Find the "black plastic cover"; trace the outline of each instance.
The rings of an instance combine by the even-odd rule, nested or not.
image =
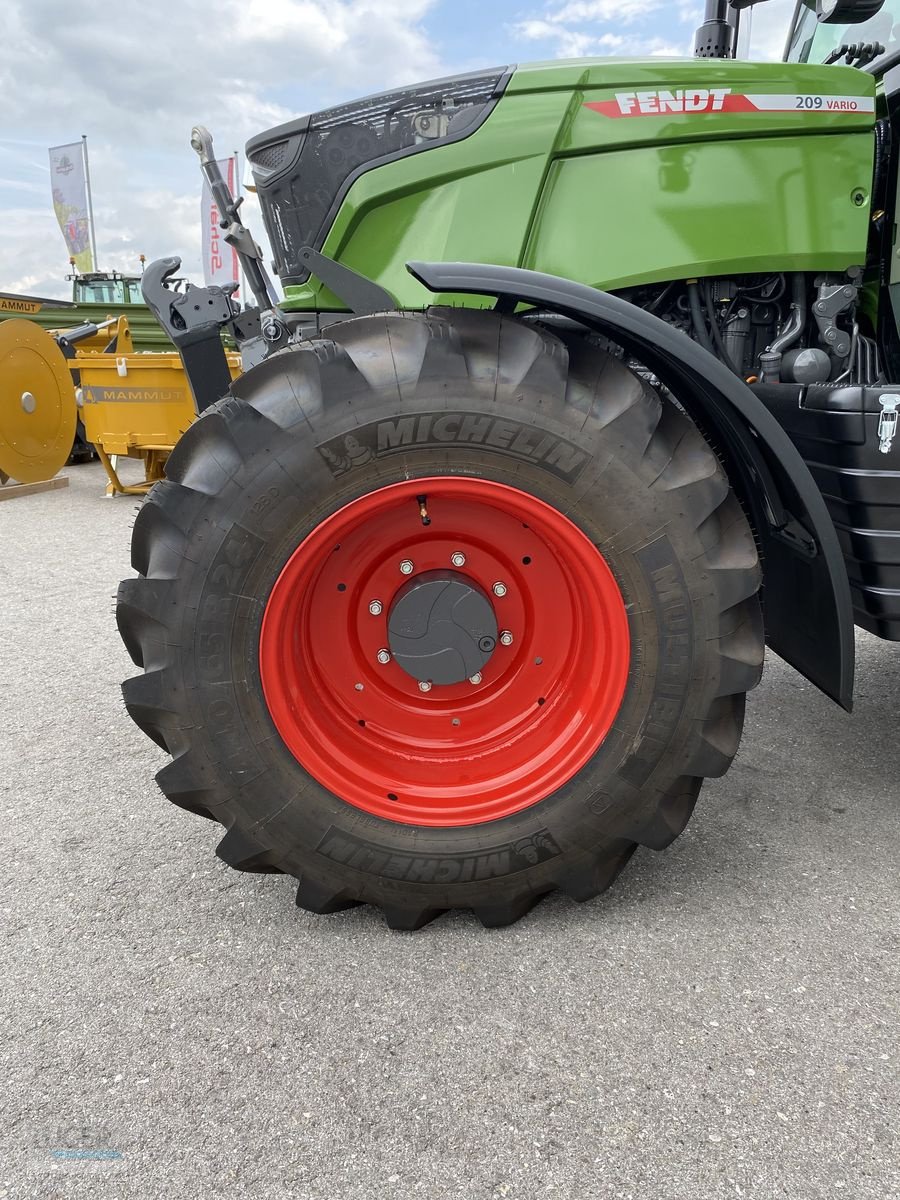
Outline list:
[[[881,410],[880,398],[900,392],[897,384],[880,387],[810,388],[804,402],[799,404],[785,384],[753,388],[792,439],[821,491],[836,530],[848,574],[856,625],[882,638],[900,642],[900,439],[895,440],[885,452],[881,448],[879,430]]]
[[[512,73],[508,67],[451,77],[367,97],[284,124],[251,139],[246,147],[278,273],[284,284],[304,283],[310,273],[298,254],[305,245],[319,251],[349,186],[365,170],[406,155],[462,139],[476,130],[487,118]]]

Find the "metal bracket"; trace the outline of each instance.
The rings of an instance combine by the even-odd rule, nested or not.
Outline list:
[[[201,287],[188,283],[184,292],[175,291],[168,286],[168,281],[181,268],[181,259],[177,256],[155,260],[147,266],[141,278],[141,288],[144,299],[159,323],[175,344],[187,333],[214,326],[217,330],[237,316],[240,307],[230,298],[237,285]]]
[[[249,230],[240,220],[239,213],[243,198],[235,199],[222,173],[215,155],[212,136],[205,126],[194,126],[191,135],[191,145],[200,158],[201,168],[219,213],[225,241],[234,248],[242,265],[246,281],[260,309],[264,310],[278,302],[263,264],[261,250]]]
[[[806,557],[811,559],[817,557],[819,551],[816,541],[808,531],[796,518],[789,516],[786,524],[775,530],[774,535],[798,551]]]
[[[310,246],[300,248],[298,257],[300,261],[306,264],[311,273],[344,303],[354,315],[365,315],[373,313],[396,310],[398,306],[395,298],[388,291],[359,273],[321,254]]]
[[[222,397],[230,387],[231,377],[221,337],[221,329],[231,323],[240,311],[237,303],[230,298],[237,285],[199,287],[189,284],[183,293],[169,288],[167,282],[180,268],[181,260],[176,256],[153,261],[145,270],[141,282],[143,297],[159,323],[174,343],[181,357],[193,395],[198,415]]]
[[[837,326],[836,317],[847,310],[856,302],[858,295],[858,287],[844,279],[835,280],[824,275],[816,280],[818,287],[818,297],[811,308],[818,327],[821,342],[834,355],[839,358],[844,358],[851,352],[851,334]]]
[[[894,394],[885,394],[878,399],[882,411],[879,420],[877,432],[879,440],[879,451],[884,454],[889,453],[897,433],[900,416],[897,409],[900,404],[900,395]]]

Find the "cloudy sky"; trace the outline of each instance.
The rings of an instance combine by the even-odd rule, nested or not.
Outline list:
[[[243,146],[248,136],[303,113],[373,91],[463,70],[558,57],[689,53],[693,31],[702,16],[702,0],[215,0],[119,0],[114,4],[74,4],[69,0],[3,0],[0,52],[0,290],[68,297],[67,253],[51,207],[47,147],[88,137],[100,268],[135,270],[141,251],[150,259],[174,252],[182,257],[185,272],[200,281],[199,167],[188,141],[193,123],[210,127],[221,156]],[[754,17],[754,56],[779,56],[791,0],[771,0]]]

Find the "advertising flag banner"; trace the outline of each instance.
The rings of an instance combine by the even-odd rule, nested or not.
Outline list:
[[[69,251],[79,272],[90,272],[95,268],[91,246],[87,183],[83,141],[55,147],[49,149],[52,195],[55,214]]]
[[[201,209],[203,266],[205,285],[221,285],[239,280],[239,263],[236,251],[225,242],[220,223],[220,214],[207,183],[204,179]],[[235,196],[236,170],[236,157],[232,156],[217,163],[228,184],[231,194]]]

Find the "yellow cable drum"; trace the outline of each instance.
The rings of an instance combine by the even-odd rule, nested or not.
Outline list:
[[[194,400],[178,353],[134,352],[126,317],[106,321],[94,334],[67,345],[65,330],[55,336],[29,321],[13,319],[0,323],[0,483],[9,476],[24,484],[49,479],[61,469],[71,452],[78,416],[83,423],[85,441],[93,445],[107,472],[112,492],[141,493],[163,476],[164,462],[184,431],[196,418]],[[144,481],[128,485],[121,483],[114,460],[119,455],[143,460]],[[226,353],[232,379],[242,372],[239,353]],[[56,337],[66,346],[70,357],[65,356]]]
[[[26,320],[13,319],[0,323],[0,476],[0,484],[10,477],[23,485],[51,479],[64,465],[72,449],[76,423],[72,378],[65,359],[57,344],[38,326]]]

